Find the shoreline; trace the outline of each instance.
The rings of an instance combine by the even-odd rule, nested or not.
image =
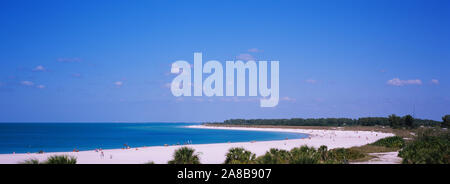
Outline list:
[[[132,149],[141,148],[158,147],[179,146],[197,145],[212,144],[233,143],[244,143],[249,142],[249,141],[241,141],[233,142],[229,141],[227,142],[217,142],[207,143],[185,144],[167,144],[167,146],[160,145],[142,146],[131,147]],[[285,131],[279,130],[281,131],[267,130],[265,129],[267,128],[246,129],[242,129],[236,128],[238,129],[231,129],[234,130],[257,131],[273,132],[288,133],[298,133],[298,132]],[[178,127],[187,128],[209,129],[223,129],[221,128],[208,128],[211,126],[203,125],[184,125]],[[0,157],[2,155],[9,155],[28,154],[26,155],[33,154],[41,154],[43,153],[31,152],[14,152],[14,154],[12,153],[0,153]],[[68,153],[72,153],[74,152],[69,150],[67,151],[54,151],[44,152],[44,154],[49,154]],[[256,142],[275,141],[286,140],[284,139],[277,139],[275,140],[261,140],[263,141],[251,140],[250,141],[250,142],[255,141]],[[123,147],[119,147],[121,148],[110,148],[102,149],[103,151],[108,150],[124,150]],[[77,152],[95,151],[95,149],[86,149],[84,150],[80,150]],[[304,139],[309,137],[311,135],[304,133],[299,133],[300,134],[307,135],[307,137],[299,138],[295,138],[298,139]],[[227,129],[228,128],[224,127],[223,130]],[[290,139],[293,140],[295,139]]]
[[[159,146],[139,147],[127,149],[107,149],[103,150],[104,156],[94,150],[75,152],[52,152],[40,154],[36,153],[32,153],[0,154],[0,164],[15,164],[28,159],[37,159],[43,162],[48,156],[55,155],[69,155],[77,157],[77,164],[142,164],[151,161],[157,164],[165,164],[171,159],[175,150],[183,146],[194,148],[200,155],[200,161],[204,164],[219,164],[223,163],[225,159],[225,155],[230,148],[237,147],[242,147],[254,153],[258,156],[262,155],[271,148],[275,148],[288,150],[304,145],[312,146],[317,148],[322,145],[326,145],[330,149],[341,147],[346,148],[356,146],[360,146],[374,142],[379,139],[394,135],[389,133],[366,131],[330,130],[298,129],[276,128],[260,128],[238,127],[225,127],[198,125],[191,125],[186,128],[216,129],[231,130],[262,131],[283,132],[307,134],[308,137],[300,139],[243,142],[223,143],[198,144],[184,145]]]

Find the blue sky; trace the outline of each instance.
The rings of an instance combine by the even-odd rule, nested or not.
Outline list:
[[[415,117],[439,120],[445,114],[450,113],[450,5],[448,1],[383,0],[345,1],[327,0],[313,1],[98,1],[40,1],[6,0],[0,3],[0,122],[95,122],[100,121],[165,122],[220,121],[233,118],[283,118],[387,116],[394,113],[400,115],[415,113]],[[280,104],[273,108],[261,108],[257,99],[249,97],[174,97],[167,86],[175,76],[170,74],[171,63],[177,60],[186,60],[193,63],[193,52],[202,52],[204,60],[218,60],[222,62],[238,58],[250,57],[259,60],[280,60]]]

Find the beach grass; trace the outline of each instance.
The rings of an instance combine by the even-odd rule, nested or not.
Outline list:
[[[27,160],[17,163],[19,164],[41,164],[38,159],[28,159]]]
[[[48,164],[76,164],[77,162],[77,161],[76,157],[72,156],[64,155],[55,155],[48,157],[48,159],[43,163]]]
[[[73,156],[65,155],[51,155],[53,156],[49,156],[46,161],[42,162],[41,162],[37,159],[33,159],[35,158],[24,160],[26,161],[19,162],[19,164],[76,164],[77,162],[77,158]]]

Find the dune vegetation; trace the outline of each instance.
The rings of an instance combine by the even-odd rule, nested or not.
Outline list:
[[[438,129],[424,129],[415,139],[408,141],[399,136],[395,136],[383,138],[373,143],[358,147],[329,149],[324,144],[318,148],[305,146],[297,147],[290,150],[285,150],[272,148],[263,155],[256,157],[256,155],[250,151],[240,147],[230,149],[226,154],[226,158],[224,164],[345,164],[353,162],[365,161],[374,158],[368,153],[374,153],[400,151],[398,156],[402,158],[402,164],[450,164],[449,149],[450,143],[449,139],[450,135],[446,130],[442,131]],[[195,149],[185,147],[175,151],[174,159],[168,163],[177,163],[181,164],[188,163],[200,163],[198,154],[194,154]]]
[[[402,137],[398,136],[391,136],[393,137],[389,137],[381,139],[369,145],[379,146],[382,146],[390,148],[401,148],[405,145],[405,141]]]
[[[167,163],[170,164],[200,164],[200,159],[198,153],[195,153],[195,151],[193,148],[183,147],[176,150],[175,151],[173,155],[173,160],[171,160]]]
[[[404,148],[400,151],[398,156],[402,158],[402,163],[405,164],[450,164],[450,133],[447,131],[444,132],[431,129],[427,129],[419,133],[419,135],[412,141],[407,143]]]
[[[77,162],[77,161],[76,157],[65,155],[51,155],[53,156],[49,156],[46,161],[40,162],[39,160],[35,159],[29,159],[19,163],[20,164],[76,164]]]

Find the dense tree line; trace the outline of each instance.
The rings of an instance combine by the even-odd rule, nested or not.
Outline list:
[[[436,121],[432,120],[422,119],[416,119],[409,115],[401,117],[395,115],[391,115],[388,117],[364,117],[356,119],[344,118],[311,118],[305,119],[301,118],[283,119],[232,119],[222,122],[219,124],[238,125],[274,125],[297,126],[377,126],[390,126],[394,128],[408,127],[411,128],[421,126],[443,126],[441,127],[449,126],[450,115],[447,115],[442,118],[443,122]],[[220,122],[209,122],[212,123],[218,123]]]
[[[450,126],[450,115],[445,115],[447,116],[442,117],[443,123],[442,122],[442,127],[447,128],[449,128]]]

